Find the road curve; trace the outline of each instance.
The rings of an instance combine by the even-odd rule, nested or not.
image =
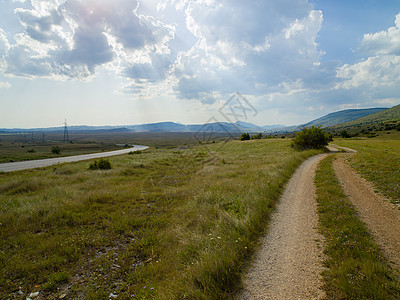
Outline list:
[[[0,164],[0,172],[8,172],[45,167],[61,163],[74,162],[92,159],[99,158],[114,156],[119,155],[126,154],[132,151],[144,150],[150,147],[146,146],[140,145],[133,145],[133,148],[129,148],[120,150],[105,152],[64,157],[45,159],[25,161],[6,163]]]

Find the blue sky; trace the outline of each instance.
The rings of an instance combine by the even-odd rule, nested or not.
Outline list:
[[[189,124],[206,122],[211,118],[224,121],[218,111],[235,92],[240,92],[258,112],[245,120],[259,125],[276,124],[300,124],[334,111],[350,108],[389,107],[400,104],[400,1],[357,0],[353,1],[329,0],[270,0],[266,1],[212,0],[146,0],[0,0],[0,128],[61,126],[66,117],[70,125],[116,125],[171,121]]]

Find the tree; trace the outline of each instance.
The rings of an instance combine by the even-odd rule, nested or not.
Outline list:
[[[315,149],[320,149],[328,145],[329,139],[330,141],[329,135],[325,132],[319,127],[313,126],[309,128],[304,128],[299,132],[295,136],[292,141],[292,146],[298,150]]]
[[[61,148],[57,146],[53,146],[51,151],[52,153],[57,155],[61,154]]]
[[[248,140],[250,140],[250,136],[249,133],[243,133],[240,138],[241,141]]]
[[[346,130],[342,130],[340,133],[341,137],[344,138],[350,138],[350,136]]]

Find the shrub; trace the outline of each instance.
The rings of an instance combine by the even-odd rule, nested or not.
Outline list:
[[[350,136],[346,130],[342,130],[340,133],[340,136],[343,138],[350,138]]]
[[[111,163],[107,160],[102,158],[101,159],[93,161],[94,162],[90,163],[89,168],[91,170],[107,170],[112,169]]]
[[[127,154],[130,155],[140,154],[143,153],[139,150],[135,151],[131,151]]]
[[[51,150],[52,153],[57,155],[61,154],[61,148],[58,146],[53,146]]]
[[[240,138],[241,141],[246,140],[250,140],[250,137],[249,133],[243,133]]]
[[[258,133],[258,134],[252,136],[251,139],[262,139],[263,136],[262,133]]]
[[[329,135],[319,127],[313,126],[309,128],[304,128],[299,132],[296,135],[293,139],[292,144],[293,147],[300,150],[311,149],[320,149],[328,145],[329,139]]]

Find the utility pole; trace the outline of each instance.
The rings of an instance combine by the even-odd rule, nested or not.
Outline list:
[[[67,120],[65,118],[64,127],[64,137],[63,139],[64,143],[70,142],[69,141],[69,137],[67,124]]]

